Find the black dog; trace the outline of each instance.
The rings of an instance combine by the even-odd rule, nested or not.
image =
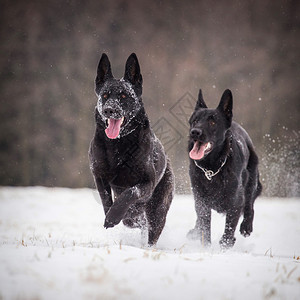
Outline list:
[[[262,186],[259,180],[258,165],[258,159],[251,140],[246,131],[238,124],[232,121],[232,94],[230,90],[225,90],[222,96],[220,103],[216,109],[208,109],[203,99],[201,90],[200,90],[195,110],[190,119],[189,158],[190,156],[190,176],[195,202],[195,208],[197,215],[196,227],[188,233],[188,237],[195,238],[200,238],[204,246],[211,244],[211,208],[220,213],[226,213],[226,220],[225,231],[220,241],[221,247],[225,248],[232,247],[235,242],[234,233],[241,214],[243,213],[244,218],[239,230],[244,237],[251,235],[254,214],[253,205],[255,200],[260,194],[262,190]]]
[[[102,55],[98,66],[95,91],[98,97],[97,106],[95,110],[96,129],[94,137],[91,142],[89,153],[90,164],[94,179],[101,198],[106,216],[104,228],[115,227],[122,219],[125,226],[143,228],[148,226],[148,244],[152,245],[156,243],[165,224],[166,218],[174,193],[174,177],[168,160],[166,156],[162,145],[152,130],[142,102],[142,77],[137,57],[133,52],[129,57],[126,63],[124,78],[118,80],[113,77],[109,60],[106,54]]]

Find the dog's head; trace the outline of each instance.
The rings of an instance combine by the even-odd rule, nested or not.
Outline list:
[[[208,109],[205,103],[200,89],[197,103],[194,112],[189,121],[190,125],[189,142],[189,157],[194,160],[199,160],[203,159],[217,147],[222,145],[224,143],[227,130],[230,128],[232,121],[232,104],[233,106],[232,94],[230,90],[225,90],[222,96],[219,104],[216,109]]]
[[[103,54],[99,62],[95,84],[96,84],[95,91],[98,97],[97,108],[97,112],[100,117],[100,121],[105,129],[105,132],[108,138],[113,139],[126,135],[133,131],[136,125],[132,121],[143,106],[141,97],[142,91],[142,77],[137,57],[133,52],[127,60],[126,64],[124,77],[120,79],[115,79],[112,74],[110,62],[106,54]]]

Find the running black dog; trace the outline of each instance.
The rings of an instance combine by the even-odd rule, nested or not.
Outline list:
[[[155,245],[165,225],[166,217],[174,194],[174,178],[169,161],[160,142],[156,137],[150,126],[142,101],[142,77],[137,57],[133,52],[129,57],[126,63],[124,78],[118,80],[113,77],[109,60],[106,54],[102,55],[98,66],[95,91],[98,97],[97,107],[95,109],[96,131],[91,143],[89,153],[90,165],[99,194],[103,204],[105,215],[104,228],[115,227],[122,219],[125,226],[143,228],[148,227],[148,245]]]
[[[211,244],[211,208],[220,213],[226,213],[226,220],[225,231],[220,241],[221,248],[228,248],[233,246],[235,242],[234,233],[242,212],[244,217],[240,227],[240,233],[245,237],[251,235],[254,214],[253,205],[255,200],[260,194],[262,190],[262,186],[259,180],[258,165],[258,158],[255,152],[251,139],[245,130],[238,124],[232,121],[232,107],[233,103],[231,90],[226,90],[223,94],[220,103],[216,109],[208,109],[203,99],[202,93],[200,89],[195,110],[190,119],[189,155],[190,159],[190,176],[195,202],[195,208],[197,215],[196,227],[187,233],[189,238],[199,238],[204,246]]]

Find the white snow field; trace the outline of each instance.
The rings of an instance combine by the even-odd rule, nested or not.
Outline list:
[[[254,233],[248,238],[241,237],[237,229],[236,236],[237,240],[233,249],[225,252],[221,251],[218,243],[224,228],[225,217],[213,212],[212,219],[212,246],[207,249],[201,248],[200,242],[187,240],[186,234],[193,226],[196,218],[192,195],[176,195],[171,206],[167,219],[167,224],[155,248],[148,248],[142,244],[140,229],[127,229],[121,224],[109,230],[103,229],[104,215],[96,192],[88,189],[79,189],[45,188],[41,187],[17,188],[1,187],[0,192],[0,299],[214,299],[252,299],[300,299],[300,199],[273,199],[258,198],[255,205]]]

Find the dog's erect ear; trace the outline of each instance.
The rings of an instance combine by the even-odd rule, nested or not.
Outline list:
[[[142,86],[142,76],[140,72],[140,68],[139,63],[137,57],[135,53],[133,53],[128,57],[125,68],[124,80],[128,81],[129,82],[137,88]]]
[[[232,117],[233,98],[232,95],[231,91],[228,89],[226,90],[225,90],[222,96],[219,104],[217,109],[221,111],[229,122],[229,126],[231,125]]]
[[[198,98],[195,109],[196,110],[200,108],[207,108],[207,106],[203,98],[202,92],[201,88],[199,91]]]
[[[97,70],[97,75],[95,80],[96,86],[96,91],[97,95],[99,93],[99,89],[104,82],[109,79],[113,77],[111,70],[111,67],[110,62],[107,55],[104,53],[103,53],[99,62]]]

